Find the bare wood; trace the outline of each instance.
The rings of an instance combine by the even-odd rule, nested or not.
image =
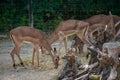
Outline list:
[[[90,73],[86,73],[88,74],[85,74],[75,79],[76,80],[85,80],[86,78],[87,77],[88,77]]]
[[[119,29],[114,38],[114,41],[118,36],[119,38],[120,33],[120,29]]]
[[[72,42],[71,47],[71,48],[75,48],[75,52],[78,53],[83,53],[83,46],[84,44],[78,36],[76,36]],[[77,51],[77,49],[78,49],[78,50]]]
[[[102,51],[98,51],[99,55],[100,58],[98,58],[101,65],[102,64],[109,64],[107,65],[112,66],[111,69],[109,76],[107,79],[107,80],[111,80],[116,79],[117,75],[117,73],[116,69],[119,65],[118,55],[120,54],[120,42],[107,42],[109,43],[104,43],[102,48],[104,49]]]
[[[110,72],[110,74],[108,78],[106,79],[109,80],[115,80],[116,79],[118,74],[116,70],[117,67],[113,67]]]
[[[36,52],[37,58],[37,63],[39,67],[39,47],[41,47],[41,46],[45,48],[50,54],[54,63],[54,64],[57,69],[58,65],[58,54],[57,56],[56,51],[54,52],[51,47],[50,45],[45,38],[43,32],[40,30],[32,28],[28,26],[21,26],[19,27],[14,29],[10,31],[10,37],[13,41],[15,46],[13,50],[12,50],[10,54],[11,54],[12,59],[13,63],[13,67],[15,67],[15,65],[14,54],[15,54],[17,55],[19,59],[21,64],[24,66],[21,58],[19,54],[20,48],[22,46],[20,46],[22,43],[28,41],[26,42],[31,42],[34,46],[33,52],[32,63],[33,65],[34,63],[34,57]]]

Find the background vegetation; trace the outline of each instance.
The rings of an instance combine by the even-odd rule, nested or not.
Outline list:
[[[120,6],[120,0],[32,0],[32,7],[33,13],[34,27],[40,29],[44,30],[42,31],[47,31],[54,30],[59,22],[63,20],[72,19],[84,19],[96,14],[108,14],[109,10],[110,12],[111,10],[112,14],[120,16],[120,9],[119,4]],[[29,25],[29,0],[0,0],[0,32],[4,32],[9,31],[14,28],[20,26],[25,25]]]

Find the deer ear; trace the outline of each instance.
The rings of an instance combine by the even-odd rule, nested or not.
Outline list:
[[[56,48],[54,48],[53,51],[56,52],[57,52]]]
[[[56,48],[54,48],[54,51],[56,51]]]

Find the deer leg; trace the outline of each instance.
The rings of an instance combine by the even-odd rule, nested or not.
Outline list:
[[[67,37],[64,38],[64,40],[65,50],[67,53]]]
[[[39,45],[37,45],[36,44],[35,49],[37,60],[37,64],[39,67]]]
[[[24,67],[24,65],[21,58],[19,54],[20,49],[20,45],[18,48],[17,46],[16,54],[19,59],[21,65]]]
[[[10,54],[12,59],[14,69],[15,68],[16,69],[15,61],[14,56],[14,52],[15,54],[16,47],[14,47]]]
[[[62,46],[63,37],[60,37],[59,40],[58,51],[59,54],[60,52],[60,50]]]
[[[80,46],[78,46],[78,52],[80,55],[82,51]]]
[[[63,32],[61,31],[59,31],[58,34],[59,40],[58,53],[60,53],[60,50],[62,46],[62,41],[63,41],[65,37],[63,36],[65,36]]]
[[[34,61],[35,53],[35,48],[33,48],[33,52],[32,61],[32,65],[34,65]]]
[[[61,49],[62,42],[60,40],[58,48],[58,52],[60,53],[60,49]]]
[[[41,52],[43,55],[44,51],[42,45],[40,48],[41,48]]]

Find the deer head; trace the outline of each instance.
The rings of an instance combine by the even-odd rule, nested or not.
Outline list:
[[[55,67],[53,67],[57,69],[59,65],[59,61],[60,59],[58,53],[57,55],[57,51],[55,47],[52,53],[53,55],[53,60]]]

